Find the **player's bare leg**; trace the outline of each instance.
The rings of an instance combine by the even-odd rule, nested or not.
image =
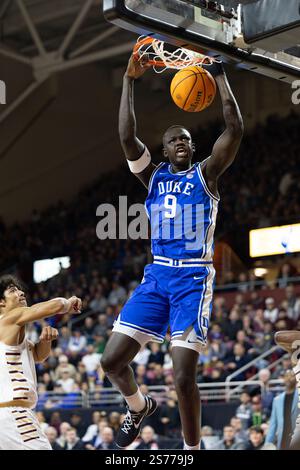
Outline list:
[[[123,396],[129,396],[135,394],[138,388],[134,378],[134,374],[132,369],[129,364],[141,348],[140,344],[132,338],[126,335],[116,332],[111,335],[101,359],[101,365],[104,371],[113,385],[121,392]]]
[[[134,374],[132,369],[129,364],[140,350],[141,346],[138,342],[129,336],[117,332],[113,332],[111,337],[107,344],[101,360],[101,364],[104,371],[113,385],[120,391],[127,403],[128,409],[125,419],[120,429],[116,438],[116,444],[121,448],[125,448],[134,441],[140,432],[142,421],[146,416],[150,416],[156,409],[157,405],[155,400],[149,396],[144,396],[141,392],[135,381]]]
[[[196,449],[200,449],[200,432],[201,410],[201,406],[199,390],[196,383],[196,374],[199,355],[196,351],[183,347],[176,346],[172,348],[172,355],[175,380],[175,385],[178,398],[179,409],[185,444],[185,446],[192,447]]]

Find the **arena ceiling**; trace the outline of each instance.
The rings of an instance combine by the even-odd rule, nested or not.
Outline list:
[[[37,36],[33,37],[35,29],[46,51],[57,51],[72,26],[75,33],[70,41],[64,45],[63,53],[71,55],[73,51],[90,40],[95,39],[95,45],[88,50],[97,50],[97,46],[102,42],[105,47],[117,46],[124,41],[128,40],[129,35],[126,31],[118,30],[107,23],[101,14],[102,0],[50,0],[7,0],[3,0],[0,10],[0,39],[2,48],[12,49],[22,55],[33,57],[43,49],[37,40]],[[221,0],[226,7],[236,7],[239,2],[245,4],[258,0]],[[75,19],[79,21],[74,24]]]

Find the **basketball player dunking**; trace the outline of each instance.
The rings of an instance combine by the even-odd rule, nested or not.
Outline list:
[[[195,149],[189,131],[179,125],[172,126],[163,135],[164,157],[168,160],[156,166],[151,161],[151,157],[146,147],[136,136],[136,124],[133,101],[134,80],[142,76],[148,66],[136,61],[131,57],[124,77],[119,117],[119,130],[121,141],[130,169],[148,189],[146,205],[151,225],[153,263],[145,267],[144,278],[124,307],[115,324],[113,332],[102,357],[102,367],[115,387],[119,389],[128,404],[128,412],[116,439],[117,446],[126,448],[139,434],[143,418],[153,413],[157,405],[152,397],[143,395],[135,382],[133,372],[129,364],[141,348],[150,341],[162,342],[169,326],[171,330],[172,356],[176,389],[184,438],[184,449],[200,449],[200,398],[196,380],[196,372],[199,352],[206,342],[213,292],[214,270],[212,262],[213,252],[213,239],[219,198],[217,186],[219,177],[233,161],[239,148],[243,132],[243,124],[241,115],[221,64],[214,64],[208,68],[215,78],[221,95],[226,129],[214,145],[211,156],[202,162],[191,164]],[[183,220],[188,223],[183,229],[180,224]],[[196,243],[190,243],[193,235]]]
[[[44,362],[50,354],[51,342],[57,338],[58,334],[57,330],[48,326],[43,328],[39,342],[35,345],[26,339],[26,324],[59,314],[70,313],[79,313],[81,309],[81,300],[76,297],[71,297],[70,299],[58,298],[43,302],[27,307],[26,297],[20,283],[16,278],[7,275],[0,278],[0,450],[51,450],[51,446],[47,438],[44,434],[33,411],[37,401],[35,362]]]

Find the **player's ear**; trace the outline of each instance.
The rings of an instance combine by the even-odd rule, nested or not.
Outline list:
[[[166,149],[165,148],[164,146],[163,148],[163,156],[166,158],[168,158],[168,154]]]
[[[2,299],[0,299],[0,308],[1,308],[5,307],[5,301],[2,297]]]
[[[196,150],[195,142],[194,144],[192,141],[192,149],[194,153]]]

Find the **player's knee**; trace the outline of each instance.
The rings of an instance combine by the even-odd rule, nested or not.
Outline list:
[[[175,383],[177,391],[182,394],[188,394],[191,392],[191,388],[196,385],[196,382],[194,377],[195,376],[187,374],[185,371],[181,371],[183,372],[178,373],[175,378]]]
[[[104,353],[101,358],[100,363],[103,370],[106,374],[112,374],[118,372],[118,366],[117,362],[114,357],[110,354],[106,354]]]

